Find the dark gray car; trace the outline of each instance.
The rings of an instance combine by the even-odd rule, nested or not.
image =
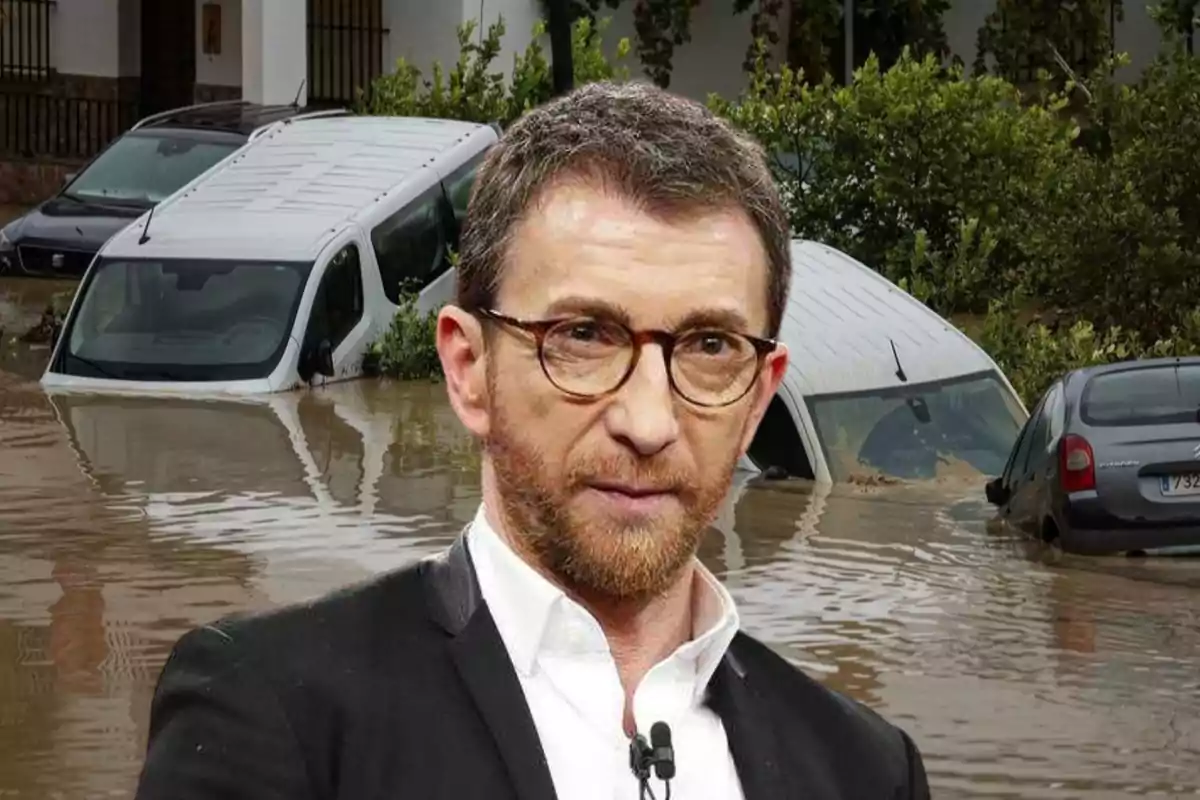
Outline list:
[[[1061,377],[1045,392],[1017,439],[1003,473],[986,485],[987,497],[1007,522],[1031,535],[1059,543],[1065,551],[1087,554],[1141,553],[1200,548],[1200,357],[1129,361],[1075,370]]]
[[[244,145],[254,133],[277,121],[344,112],[336,110],[308,111],[297,105],[262,105],[236,100],[195,105],[167,111],[145,118],[108,145],[52,197],[0,228],[0,274],[71,279],[82,278],[98,250],[115,234],[162,200]]]

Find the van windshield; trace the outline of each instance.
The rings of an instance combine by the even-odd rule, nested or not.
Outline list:
[[[861,476],[883,475],[900,479],[926,479],[953,476],[999,475],[1005,466],[1010,450],[1026,418],[1017,400],[993,370],[948,380],[862,392],[809,397],[808,406],[834,482]]]
[[[131,380],[219,381],[261,378],[269,375],[285,349],[296,311],[311,264],[198,259],[101,260],[83,288],[78,310],[70,324],[61,370],[68,374]]]

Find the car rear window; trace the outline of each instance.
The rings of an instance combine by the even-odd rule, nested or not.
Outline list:
[[[1200,421],[1200,365],[1166,365],[1131,369],[1098,375],[1090,379],[1083,392],[1080,413],[1083,421],[1090,426],[1125,426],[1187,423]]]

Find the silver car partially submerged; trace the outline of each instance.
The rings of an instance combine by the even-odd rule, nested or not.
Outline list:
[[[986,495],[1005,523],[1033,537],[1078,554],[1162,554],[1200,551],[1200,357],[1133,360],[1078,369],[1064,374],[1045,391],[996,478],[986,483]]]

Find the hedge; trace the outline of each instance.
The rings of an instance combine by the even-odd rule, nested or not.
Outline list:
[[[847,86],[810,82],[787,68],[771,69],[761,48],[746,91],[736,98],[710,97],[709,107],[759,138],[771,153],[796,235],[829,243],[876,269],[948,318],[975,321],[964,325],[1008,373],[1025,401],[1032,404],[1055,376],[1075,366],[1150,355],[1193,353],[1200,347],[1200,322],[1194,301],[1200,282],[1200,94],[1200,61],[1175,48],[1163,53],[1135,86],[1120,86],[1111,79],[1113,62],[1058,94],[1047,80],[1027,92],[996,76],[966,74],[959,68],[905,54],[886,72],[872,56]],[[430,79],[406,61],[375,82],[360,104],[361,113],[424,115],[507,124],[551,95],[550,65],[537,39],[515,60],[507,83],[495,65],[504,28],[501,20],[476,44],[472,23],[460,29],[461,58],[448,72],[435,65]],[[409,309],[377,349],[384,372],[412,377],[437,371],[432,341],[412,341],[433,328],[414,319]],[[629,41],[619,42],[612,62],[604,56],[603,27],[578,20],[573,35],[576,84],[599,79],[628,79]]]

